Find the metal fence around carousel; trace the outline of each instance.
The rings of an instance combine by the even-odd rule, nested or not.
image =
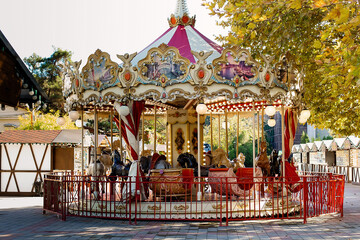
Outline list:
[[[303,219],[305,224],[308,218],[330,213],[339,213],[343,216],[344,175],[340,175],[324,173],[318,174],[313,173],[305,176],[300,176],[301,180],[296,183],[280,178],[258,178],[251,181],[245,181],[230,177],[216,178],[201,178],[199,182],[197,178],[176,176],[164,177],[143,181],[143,185],[139,185],[139,181],[131,182],[131,179],[118,178],[114,181],[110,181],[107,177],[96,177],[65,175],[46,175],[44,182],[44,203],[43,208],[44,214],[48,211],[58,214],[65,221],[67,216],[72,216],[117,219],[124,219],[129,221],[146,220],[214,221],[227,224],[229,221],[265,219]],[[140,187],[151,189],[149,199],[140,199]],[[199,188],[202,195],[198,197]]]
[[[327,166],[327,164],[316,164],[298,163],[298,169],[300,172],[319,173],[319,172],[326,173],[332,173],[337,174],[344,175],[345,179],[346,182],[356,184],[360,184],[360,167],[348,166]]]

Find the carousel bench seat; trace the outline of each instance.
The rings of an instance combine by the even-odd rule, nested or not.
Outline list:
[[[233,194],[237,196],[244,197],[252,194],[252,190],[254,186],[254,182],[262,181],[256,178],[262,176],[260,168],[256,168],[255,173],[255,180],[253,177],[253,168],[243,168],[243,170],[238,170],[236,175],[231,168],[220,168],[218,169],[209,169],[209,181],[212,191],[216,193],[221,195],[229,194]],[[226,183],[228,183],[228,189],[226,189]]]
[[[183,196],[191,194],[192,187],[194,180],[194,174],[192,168],[185,168],[181,169],[158,169],[150,171],[149,186],[153,192],[154,196],[165,196],[170,197]]]

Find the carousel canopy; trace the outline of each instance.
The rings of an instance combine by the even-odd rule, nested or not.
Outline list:
[[[80,106],[85,106],[89,108],[96,106],[107,109],[112,109],[114,102],[124,102],[129,99],[137,101],[144,100],[152,105],[161,103],[164,109],[186,109],[202,101],[214,112],[221,112],[229,107],[234,110],[245,111],[262,108],[267,105],[297,105],[301,100],[302,83],[300,75],[290,55],[277,60],[270,56],[260,56],[255,61],[248,50],[235,47],[223,49],[211,41],[194,28],[195,17],[190,17],[185,0],[178,0],[175,13],[171,15],[169,19],[170,28],[151,44],[139,53],[116,55],[123,63],[112,62],[108,53],[98,50],[88,58],[86,65],[80,70],[81,62],[67,63],[63,66],[63,94],[66,99],[65,110],[69,111]]]
[[[133,60],[132,62],[135,66],[135,64],[146,56],[148,51],[153,48],[163,44],[174,47],[178,49],[181,56],[186,58],[192,63],[196,63],[196,58],[191,51],[199,52],[203,51],[208,52],[212,51],[213,53],[207,60],[210,62],[221,55],[222,48],[217,44],[213,42],[198,31],[195,27],[195,16],[191,18],[185,0],[178,0],[176,8],[175,13],[168,19],[170,28],[148,46],[140,52],[138,54]]]

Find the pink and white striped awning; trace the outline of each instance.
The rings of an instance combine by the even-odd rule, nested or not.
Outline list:
[[[206,52],[213,51],[213,53],[207,60],[208,63],[211,63],[213,59],[220,57],[223,48],[209,39],[198,31],[194,26],[195,22],[195,17],[190,18],[188,15],[188,11],[186,5],[186,0],[179,0],[177,5],[175,14],[171,15],[170,19],[168,19],[170,28],[154,41],[144,49],[138,53],[136,57],[132,60],[132,64],[135,65],[142,59],[145,58],[148,52],[151,48],[158,47],[163,43],[177,48],[181,56],[186,58],[190,60],[190,62],[195,63],[197,59],[194,56],[191,51],[199,52],[203,51]]]

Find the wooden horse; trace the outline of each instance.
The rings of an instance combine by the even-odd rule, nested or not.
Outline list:
[[[267,143],[264,141],[262,141],[260,145],[260,153],[257,158],[256,161],[256,166],[261,168],[262,172],[264,177],[266,177],[270,176],[270,163],[266,153],[267,147]]]
[[[87,171],[89,176],[91,176],[93,181],[92,182],[90,187],[91,189],[91,191],[94,197],[94,199],[99,200],[101,197],[101,192],[104,192],[104,189],[103,176],[105,176],[105,169],[104,165],[100,162],[100,160],[95,161],[97,162],[91,162],[93,163],[89,164],[88,171]],[[100,187],[101,185],[101,189],[100,191]],[[100,182],[100,183],[98,182],[99,180]]]

